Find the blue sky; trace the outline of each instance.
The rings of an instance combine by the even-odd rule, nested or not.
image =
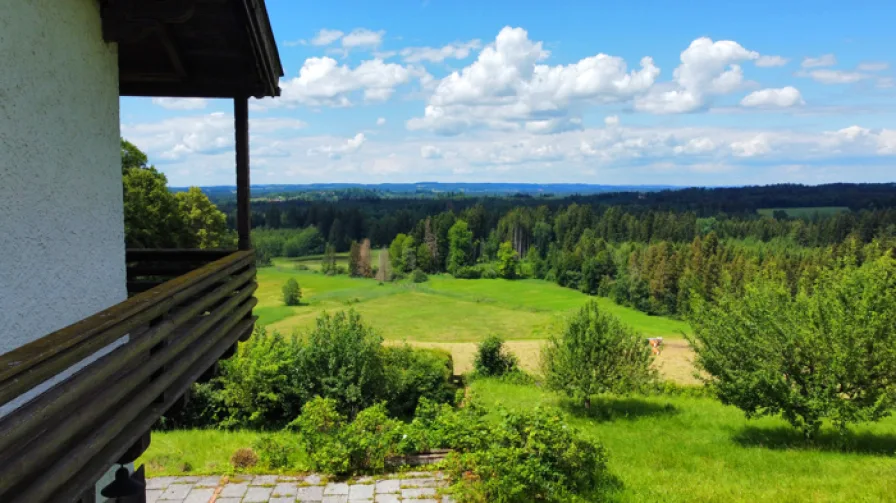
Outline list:
[[[286,75],[281,79],[282,97],[251,102],[252,183],[474,181],[627,184],[726,185],[789,182],[896,181],[896,84],[894,60],[896,4],[889,2],[776,1],[728,2],[539,2],[516,1],[310,2],[267,0],[267,5]],[[122,98],[122,134],[143,149],[175,186],[233,184],[232,104],[226,100]]]

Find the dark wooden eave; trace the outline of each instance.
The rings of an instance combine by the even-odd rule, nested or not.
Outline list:
[[[279,80],[283,71],[264,0],[101,0],[104,39],[118,43],[120,95],[127,96],[227,98],[245,96],[263,97],[280,95]]]

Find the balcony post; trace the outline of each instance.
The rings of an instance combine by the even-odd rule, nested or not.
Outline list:
[[[251,250],[250,231],[251,214],[250,199],[249,141],[248,104],[248,98],[244,96],[234,98],[235,141],[236,163],[237,208],[236,213],[236,223],[238,235],[238,249],[243,250]]]

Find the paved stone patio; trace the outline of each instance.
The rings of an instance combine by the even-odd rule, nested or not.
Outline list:
[[[147,480],[147,503],[346,503],[363,502],[386,503],[398,502],[405,503],[453,503],[451,497],[439,495],[439,489],[448,485],[443,475],[437,472],[411,472],[382,478],[364,477],[341,482],[329,482],[317,474],[300,477],[269,475],[238,475],[230,477],[205,477],[193,476],[152,478]]]

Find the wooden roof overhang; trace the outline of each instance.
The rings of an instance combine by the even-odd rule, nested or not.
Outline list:
[[[264,0],[100,0],[105,41],[118,43],[120,96],[227,98],[280,96],[279,79],[284,75]]]

